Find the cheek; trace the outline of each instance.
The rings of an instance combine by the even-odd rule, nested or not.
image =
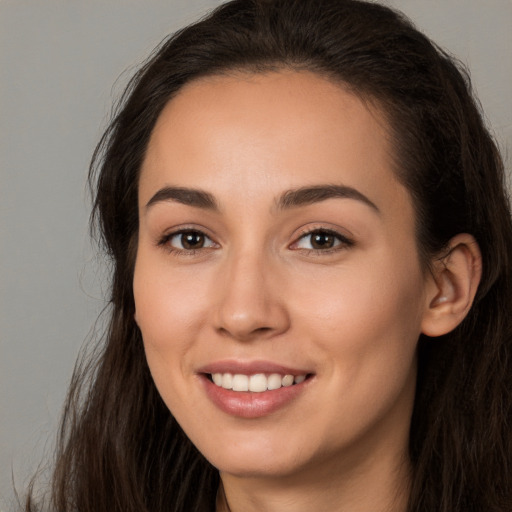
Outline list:
[[[361,273],[353,266],[346,274],[342,272],[334,279],[316,282],[307,300],[301,301],[304,307],[302,315],[296,314],[301,323],[298,327],[302,332],[307,332],[309,340],[313,340],[308,350],[327,363],[321,367],[323,380],[329,383],[329,390],[325,392],[331,406],[317,411],[318,421],[316,428],[325,429],[321,435],[328,439],[332,433],[329,428],[336,433],[332,443],[350,440],[357,432],[364,432],[394,411],[399,418],[394,425],[408,425],[410,409],[414,398],[416,367],[416,347],[420,331],[423,295],[423,282],[420,270],[416,267],[406,268],[402,266],[392,269],[383,260],[382,265],[363,265]]]
[[[402,263],[388,264],[392,259],[389,254],[367,261],[363,256],[358,263],[335,269],[313,272],[303,272],[300,281],[295,280],[296,291],[292,292],[303,315],[309,311],[305,318],[318,319],[317,328],[329,330],[336,326],[343,334],[352,326],[357,326],[357,330],[363,332],[369,330],[385,333],[384,325],[396,323],[406,328],[410,325],[416,325],[421,314],[423,301],[423,279],[419,265],[406,261]]]
[[[368,263],[363,256],[358,264],[341,268],[335,273],[316,274],[310,282],[304,281],[300,285],[309,292],[297,296],[295,317],[299,319],[299,329],[308,332],[310,339],[314,339],[317,350],[332,358],[333,364],[328,368],[344,382],[343,386],[349,386],[364,380],[369,387],[378,383],[378,378],[399,382],[404,380],[411,369],[420,332],[424,301],[423,280],[421,270],[415,262],[397,260],[392,253],[383,253]]]
[[[189,375],[192,362],[191,352],[198,333],[201,329],[205,317],[204,313],[206,296],[197,286],[197,282],[188,275],[170,269],[162,262],[162,258],[143,248],[138,253],[135,267],[133,287],[136,312],[135,319],[141,331],[148,364],[155,383],[162,397],[169,407],[173,407],[172,401],[176,391],[183,385],[183,376]]]
[[[187,387],[187,378],[190,374],[192,342],[193,334],[199,327],[196,319],[202,315],[195,313],[194,308],[199,308],[200,293],[191,286],[180,286],[175,277],[171,282],[166,272],[151,258],[145,258],[145,253],[140,252],[136,263],[134,277],[134,295],[136,310],[136,321],[141,331],[147,362],[155,385],[166,406],[177,416],[189,416],[194,413],[179,398],[188,395],[190,391]]]
[[[198,286],[200,279],[188,272],[181,272],[174,269],[166,268],[159,259],[146,254],[142,251],[138,254],[134,275],[134,296],[136,311],[136,320],[143,334],[145,341],[157,348],[164,349],[174,344],[174,340],[180,340],[185,332],[192,333],[201,327],[202,312],[205,308],[205,299],[204,286]]]

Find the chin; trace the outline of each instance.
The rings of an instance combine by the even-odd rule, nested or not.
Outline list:
[[[296,461],[287,460],[280,453],[279,460],[263,460],[260,458],[245,458],[244,454],[240,454],[236,457],[227,459],[219,460],[217,465],[212,461],[213,465],[222,473],[231,475],[240,478],[284,478],[289,477],[299,472],[304,465]]]
[[[227,441],[221,442],[215,447],[198,447],[211,464],[221,472],[242,478],[283,478],[298,473],[311,462],[304,450],[291,440],[288,444],[284,439],[272,441],[268,438],[260,436],[260,443],[256,439],[249,443],[231,442]]]

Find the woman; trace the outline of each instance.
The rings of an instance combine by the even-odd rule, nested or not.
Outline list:
[[[95,361],[78,367],[69,395],[53,484],[52,511],[191,511],[196,510],[506,511],[511,511],[511,359],[510,282],[512,230],[501,159],[470,94],[469,80],[456,64],[398,14],[377,4],[348,0],[234,0],[168,40],[131,81],[118,112],[94,155],[91,179],[95,195],[94,218],[113,263],[111,321],[104,348]]]

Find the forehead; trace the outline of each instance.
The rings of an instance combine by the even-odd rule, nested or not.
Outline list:
[[[262,74],[238,74],[209,77],[188,84],[166,105],[154,127],[142,169],[139,190],[142,203],[159,188],[166,185],[203,188],[221,196],[239,197],[241,193],[264,194],[320,183],[342,184],[360,189],[365,195],[374,197],[379,201],[396,202],[393,191],[401,188],[392,169],[391,146],[384,117],[373,104],[369,105],[340,85],[309,72],[282,71]]]

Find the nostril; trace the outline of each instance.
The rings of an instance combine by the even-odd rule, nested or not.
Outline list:
[[[262,334],[273,331],[271,327],[262,327],[255,329],[254,332],[257,333],[258,333]]]

